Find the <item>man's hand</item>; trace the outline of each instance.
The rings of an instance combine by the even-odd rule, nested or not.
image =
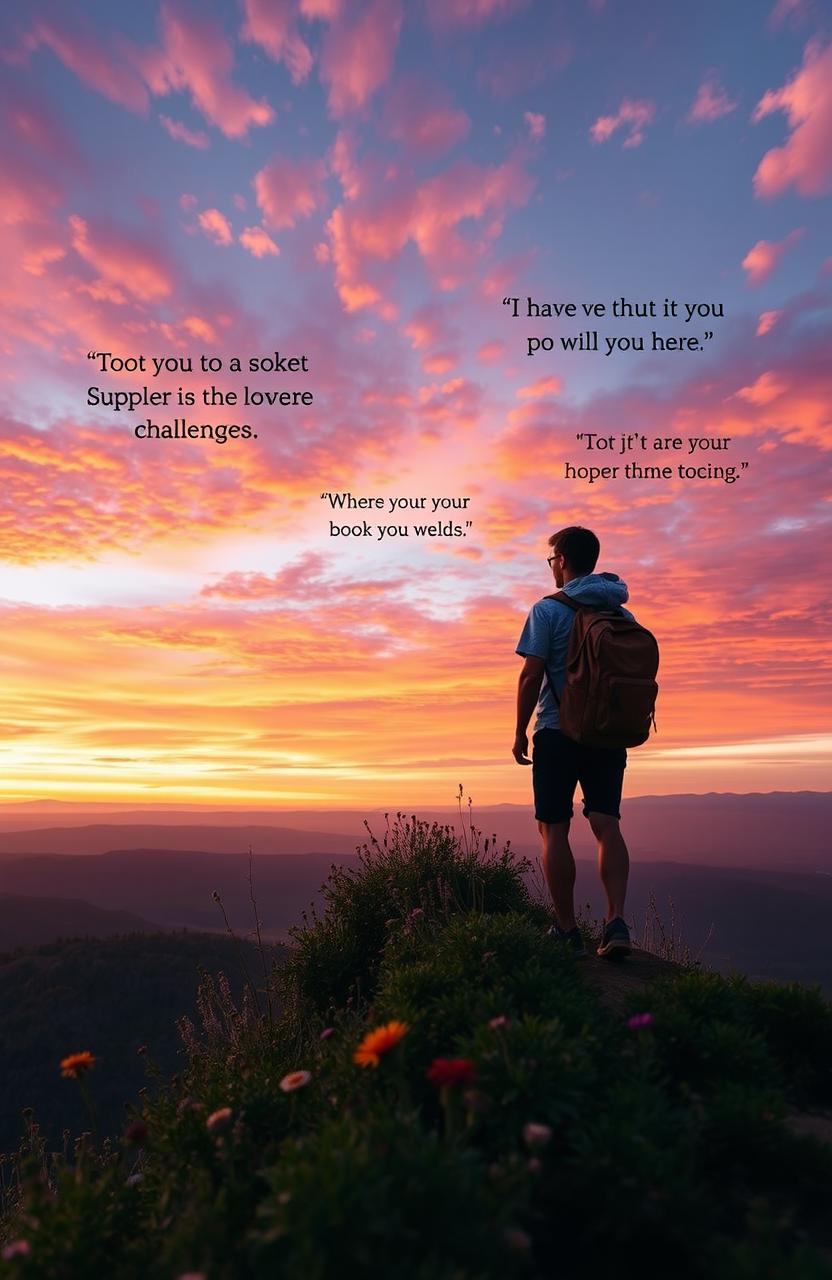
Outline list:
[[[527,655],[518,681],[516,734],[512,752],[516,763],[529,766],[532,762],[528,755],[528,738],[526,729],[536,705],[545,670],[544,660],[531,655]]]

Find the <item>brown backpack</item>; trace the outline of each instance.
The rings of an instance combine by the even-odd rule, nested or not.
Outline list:
[[[562,591],[548,597],[569,606],[576,614],[570,634],[566,662],[566,683],[559,698],[550,679],[551,690],[558,704],[561,731],[568,737],[585,745],[611,748],[634,747],[647,741],[652,723],[655,730],[656,677],[659,661],[658,643],[652,633],[617,609],[597,609],[581,603]]]

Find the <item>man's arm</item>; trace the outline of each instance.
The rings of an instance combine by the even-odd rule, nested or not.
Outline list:
[[[516,734],[512,752],[517,764],[529,765],[527,726],[536,706],[545,670],[545,661],[541,658],[529,655],[525,659],[518,682]]]

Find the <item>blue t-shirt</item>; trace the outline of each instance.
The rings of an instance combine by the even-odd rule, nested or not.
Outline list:
[[[550,684],[550,677],[559,698],[565,682],[566,660],[570,632],[576,614],[569,606],[544,597],[532,606],[515,650],[521,657],[532,656],[545,660],[546,669],[538,700],[534,732],[544,728],[559,728],[558,706]],[[600,609],[620,608],[628,598],[628,586],[613,573],[594,573],[571,579],[563,589],[565,593],[579,601]],[[626,610],[622,610],[629,617],[633,616]]]

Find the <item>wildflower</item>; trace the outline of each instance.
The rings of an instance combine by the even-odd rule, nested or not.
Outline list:
[[[541,1123],[530,1122],[523,1126],[522,1134],[525,1145],[531,1150],[543,1148],[547,1146],[552,1136],[552,1131],[549,1126]]]
[[[460,1084],[472,1084],[475,1072],[475,1067],[472,1061],[465,1059],[455,1059],[435,1058],[426,1073],[426,1078],[439,1088],[444,1088]]]
[[[125,1185],[129,1187],[135,1186],[142,1182],[144,1176],[141,1172],[137,1172],[128,1176],[125,1181]]]
[[[509,1024],[508,1018],[504,1015],[498,1015],[490,1020],[488,1024],[489,1028],[493,1030],[498,1030],[505,1029]]]
[[[128,1125],[123,1134],[124,1141],[132,1145],[141,1145],[146,1142],[148,1135],[148,1126],[143,1120],[137,1120]]]
[[[648,1012],[632,1015],[627,1021],[628,1028],[632,1030],[640,1030],[649,1027],[653,1022],[653,1015]]]
[[[82,1051],[63,1058],[60,1063],[61,1073],[64,1078],[78,1079],[88,1070],[94,1066],[96,1060],[90,1051]]]
[[[229,1107],[223,1107],[211,1113],[206,1120],[206,1128],[211,1134],[220,1132],[228,1127],[230,1123],[232,1115],[232,1109]]]
[[[527,1165],[529,1172],[535,1174],[539,1173],[542,1167],[542,1163],[538,1157],[534,1156],[529,1158]]]
[[[513,1250],[519,1252],[528,1252],[531,1248],[532,1242],[530,1237],[524,1230],[517,1228],[507,1228],[504,1232],[504,1239],[507,1246]]]
[[[311,1079],[311,1072],[304,1070],[299,1070],[289,1073],[281,1079],[279,1086],[282,1091],[288,1093],[295,1091],[307,1085]]]
[[[329,1026],[323,1029],[320,1034],[319,1038],[322,1040],[326,1040],[331,1037],[334,1032],[334,1027]]]
[[[407,1033],[409,1029],[408,1024],[402,1021],[394,1020],[368,1033],[354,1052],[353,1059],[357,1065],[378,1067],[381,1056],[389,1051],[399,1043]]]
[[[9,1261],[15,1257],[29,1255],[31,1251],[31,1246],[27,1240],[20,1238],[11,1242],[3,1248],[0,1256],[5,1261]]]

